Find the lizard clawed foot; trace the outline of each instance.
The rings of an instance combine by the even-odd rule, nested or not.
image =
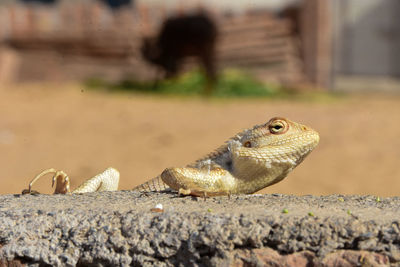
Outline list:
[[[145,196],[143,197],[149,197],[150,196],[149,192],[144,191],[140,191],[140,197],[141,197]]]
[[[23,195],[27,194],[34,195],[38,195],[41,193],[35,190],[24,189],[21,193]]]
[[[204,191],[203,194],[203,198],[205,202],[207,197],[207,192]]]
[[[22,194],[39,194],[39,192],[35,191],[32,190],[32,187],[35,182],[40,178],[45,175],[50,173],[54,173],[54,175],[52,178],[52,186],[53,188],[55,183],[56,187],[54,193],[55,194],[66,194],[70,192],[70,183],[68,175],[63,171],[61,170],[57,170],[53,168],[52,168],[44,170],[40,173],[34,178],[33,178],[29,184],[29,188],[22,191]]]
[[[191,189],[187,189],[179,188],[178,193],[178,195],[186,196],[191,195],[197,197],[198,197],[202,196],[204,200],[205,202],[208,196],[207,192],[205,191],[201,192],[201,195],[198,194],[191,191]]]
[[[179,195],[188,196],[186,195],[191,195],[191,193],[192,193],[190,189],[179,188],[178,193]]]

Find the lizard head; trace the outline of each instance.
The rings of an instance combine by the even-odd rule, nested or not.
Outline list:
[[[263,147],[275,147],[290,148],[286,153],[295,155],[296,161],[301,160],[315,148],[319,141],[319,134],[314,130],[306,126],[289,120],[285,118],[278,117],[274,117],[264,124],[258,125],[244,132],[239,139],[241,146],[248,148],[255,148],[255,149]]]
[[[265,124],[258,125],[241,133],[228,143],[228,149],[230,153],[233,167],[230,170],[237,179],[237,186],[231,191],[235,193],[253,193],[278,182],[285,178],[289,172],[302,162],[307,155],[316,147],[319,141],[319,136],[317,132],[310,128],[301,124],[293,122],[284,118],[276,117],[271,119]]]

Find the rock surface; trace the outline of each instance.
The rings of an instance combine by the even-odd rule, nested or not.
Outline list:
[[[171,193],[150,193],[146,195],[128,191],[119,191],[78,195],[10,195],[0,196],[0,266],[17,266],[24,264],[31,266],[94,266],[127,265],[144,266],[148,265],[167,266],[256,266],[262,264],[269,266],[396,266],[400,264],[400,197],[378,199],[373,196],[324,196],[254,195],[208,198],[205,202],[202,198],[179,197]],[[157,204],[163,204],[163,212],[155,208]]]

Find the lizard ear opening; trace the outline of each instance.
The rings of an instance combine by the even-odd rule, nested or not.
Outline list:
[[[253,147],[252,146],[251,142],[249,141],[247,141],[243,143],[243,146],[249,148]]]

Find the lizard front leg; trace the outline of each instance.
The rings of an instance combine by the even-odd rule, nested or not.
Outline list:
[[[189,167],[182,168],[168,168],[162,172],[161,177],[164,183],[165,183],[173,189],[184,195],[191,195],[204,197],[205,196],[230,195],[231,192],[234,186],[234,179],[228,171],[219,167],[215,167],[209,170],[205,169],[200,169]]]

